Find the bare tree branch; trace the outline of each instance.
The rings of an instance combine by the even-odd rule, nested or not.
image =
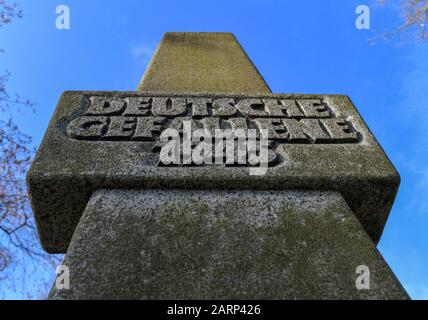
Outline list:
[[[0,27],[7,24],[11,23],[11,21],[15,18],[22,18],[23,16],[22,10],[19,9],[16,3],[8,3],[7,4],[5,0],[0,0]]]
[[[31,138],[21,132],[11,117],[11,112],[26,109],[34,109],[34,105],[31,101],[22,99],[17,94],[11,95],[7,89],[7,84],[12,73],[5,71],[0,77],[0,112],[9,113],[9,121],[0,121],[0,257],[0,285],[0,295],[6,289],[10,290],[18,287],[17,282],[8,281],[10,288],[1,288],[6,280],[14,280],[26,284],[27,272],[39,270],[43,265],[45,270],[55,267],[60,258],[46,254],[40,246],[30,207],[25,181],[25,175],[29,167],[34,151]],[[14,19],[22,18],[23,14],[16,4],[0,0],[0,28],[8,24]],[[31,296],[30,289],[23,289],[28,292],[27,297]],[[48,286],[42,283],[42,287]],[[0,49],[0,53],[5,51]],[[44,277],[40,275],[40,280]]]
[[[428,0],[401,0],[399,3],[399,9],[402,23],[390,31],[384,33],[369,40],[374,43],[380,40],[390,40],[405,33],[413,36],[413,40],[420,41],[424,41],[428,39],[428,35],[426,31],[428,18]],[[392,3],[392,0],[377,0],[377,3],[384,5]]]

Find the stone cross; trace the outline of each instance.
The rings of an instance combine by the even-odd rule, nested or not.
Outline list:
[[[43,247],[50,253],[66,253],[63,266],[67,267],[70,287],[66,288],[56,281],[50,295],[51,299],[383,299],[408,299],[407,294],[376,249],[399,185],[399,175],[347,96],[329,95],[273,94],[233,35],[225,33],[167,33],[163,38],[136,92],[66,92],[62,95],[27,177],[31,201]],[[159,161],[163,146],[160,138],[166,129],[173,128],[183,135],[186,120],[192,128],[243,130],[268,131],[269,156],[265,175],[249,175],[250,166],[231,162],[223,164],[211,163],[164,164]]]

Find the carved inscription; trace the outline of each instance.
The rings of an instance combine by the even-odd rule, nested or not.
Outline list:
[[[135,96],[123,98],[114,97],[92,96],[90,100],[90,106],[83,115],[72,120],[67,127],[67,133],[71,139],[98,141],[139,141],[151,143],[153,151],[158,152],[159,143],[159,137],[163,130],[172,128],[182,132],[184,121],[190,121],[193,129],[205,129],[214,134],[215,129],[229,129],[233,132],[239,129],[255,129],[259,131],[263,129],[268,130],[269,147],[273,152],[279,144],[329,144],[358,143],[362,136],[347,119],[336,116],[326,102],[319,99],[294,99],[252,98],[244,99],[222,98],[215,99],[199,97],[141,97]],[[271,158],[270,162],[275,163]]]

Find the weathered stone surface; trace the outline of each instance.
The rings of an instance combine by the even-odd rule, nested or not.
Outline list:
[[[234,93],[271,93],[270,89],[232,33],[168,32],[163,37],[151,61],[137,90],[142,91],[187,92]]]
[[[336,190],[342,194],[372,239],[378,242],[399,185],[398,174],[347,97],[338,95],[281,95],[273,94],[251,95],[186,94],[119,92],[65,92],[61,99],[27,177],[30,195],[43,246],[49,252],[64,252],[88,200],[94,191],[101,188],[128,188],[139,189],[162,188],[259,190]],[[248,167],[215,165],[176,167],[158,167],[159,152],[155,147],[161,130],[182,124],[183,119],[190,119],[198,126],[210,125],[214,119],[223,127],[231,127],[239,123],[255,128],[259,126],[270,129],[270,147],[276,158],[264,176],[250,176]]]
[[[121,190],[98,190],[91,198],[73,237],[64,262],[70,269],[70,290],[52,290],[50,299],[407,299],[407,295],[340,194],[332,192],[244,191],[153,190],[143,191]],[[357,276],[356,269],[358,265],[366,265],[370,271],[370,290],[358,290],[355,285]]]
[[[163,39],[136,92],[64,92],[27,177],[31,201],[43,246],[49,252],[67,252],[64,263],[70,268],[71,290],[65,291],[52,290],[51,299],[206,299],[251,298],[268,299],[406,299],[407,295],[372,243],[379,239],[399,185],[399,176],[347,97],[336,95],[273,95],[232,34],[220,33],[167,33]],[[264,176],[249,175],[251,167],[232,164],[169,166],[159,163],[160,133],[167,128],[181,129],[184,120],[191,120],[190,128],[227,129],[269,129],[269,169]],[[355,283],[358,265],[367,265],[371,273],[371,290],[357,290]]]

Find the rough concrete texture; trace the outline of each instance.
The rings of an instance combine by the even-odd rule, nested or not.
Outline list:
[[[407,295],[340,194],[332,192],[286,192],[160,190],[142,191],[120,190],[99,190],[92,196],[75,232],[63,264],[70,268],[70,290],[52,290],[50,299],[408,299]],[[355,285],[357,276],[356,267],[364,264],[370,269],[370,290],[358,290]]]
[[[99,188],[112,189],[124,188],[145,189],[158,188],[288,190],[327,190],[340,191],[374,242],[379,240],[397,191],[400,179],[395,169],[348,98],[340,95],[284,95],[274,94],[252,95],[184,94],[121,92],[65,92],[61,98],[42,143],[30,168],[27,178],[31,201],[43,246],[50,253],[65,252],[78,222],[92,193]],[[248,167],[230,167],[211,165],[192,167],[158,167],[159,154],[151,151],[151,144],[143,141],[108,141],[101,139],[90,141],[71,139],[67,132],[67,126],[75,119],[85,114],[90,106],[90,97],[104,97],[108,99],[123,99],[137,97],[230,98],[237,102],[245,98],[282,99],[319,99],[328,105],[334,115],[349,120],[360,135],[359,143],[300,144],[292,143],[278,144],[275,150],[284,161],[270,168],[264,176],[250,176]]]
[[[154,56],[151,61],[137,90],[142,91],[194,92],[229,93],[271,93],[270,89],[234,36],[229,33],[202,33],[198,32],[174,33],[167,32],[164,36]]]

